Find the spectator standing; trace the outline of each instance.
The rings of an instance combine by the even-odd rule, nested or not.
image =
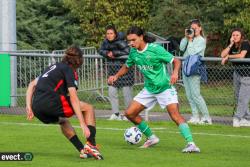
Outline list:
[[[125,35],[122,33],[118,33],[115,27],[116,26],[111,25],[106,28],[106,37],[103,42],[100,48],[99,53],[99,54],[107,59],[108,76],[110,76],[115,75],[122,66],[125,63],[126,59],[120,59],[117,57],[128,55],[130,50],[130,48],[125,40]],[[110,100],[113,114],[110,116],[109,120],[122,120],[122,118],[120,114],[119,107],[118,89],[122,89],[124,100],[125,107],[127,108],[128,106],[132,100],[132,87],[134,83],[134,70],[131,70],[131,71],[122,77],[120,78],[112,85],[109,84],[108,89],[109,98]],[[126,120],[126,117],[124,117],[124,120]]]
[[[212,121],[210,116],[208,110],[206,103],[200,92],[200,86],[201,76],[199,75],[185,76],[183,72],[182,73],[184,86],[185,88],[187,98],[191,107],[192,113],[192,115],[188,123],[199,124],[212,124]],[[184,52],[184,57],[195,55],[199,55],[203,57],[204,57],[205,47],[206,49],[206,41],[205,41],[200,21],[196,19],[190,21],[190,29],[186,29],[185,32],[185,36],[181,41],[180,46],[180,50]],[[201,119],[199,112],[202,114]]]
[[[250,120],[249,122],[250,116],[249,108],[250,94],[250,62],[233,62],[234,70],[233,76],[233,80],[235,91],[235,95],[237,107],[233,120],[233,127],[248,126],[250,126]],[[250,46],[249,41],[246,40],[245,35],[242,29],[238,28],[236,28],[232,30],[230,40],[228,45],[221,53],[222,61],[222,65],[223,65],[230,59],[250,58]]]

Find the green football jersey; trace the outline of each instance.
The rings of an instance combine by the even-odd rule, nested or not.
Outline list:
[[[144,77],[144,87],[150,92],[156,94],[160,93],[171,87],[170,82],[170,77],[166,69],[166,64],[168,63],[172,63],[173,59],[173,55],[168,52],[161,46],[157,44],[152,43],[148,43],[144,49],[144,50],[140,51],[134,48],[133,47],[130,51],[129,56],[126,62],[126,66],[129,67],[135,65],[137,66]]]

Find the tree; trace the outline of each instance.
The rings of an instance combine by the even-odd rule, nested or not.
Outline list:
[[[171,0],[164,0],[159,6],[157,10],[155,15],[151,15],[150,20],[150,30],[157,31],[161,35],[166,36],[170,36],[183,37],[184,29],[189,26],[189,21],[192,19],[200,19],[204,28],[206,32],[216,32],[220,31],[223,26],[223,17],[221,17],[223,14],[223,9],[218,9],[217,2],[217,0],[188,0],[190,1],[178,0],[175,1]]]
[[[250,37],[250,1],[248,0],[240,0],[242,1],[234,0],[220,0],[219,7],[223,8],[224,12],[223,11],[224,24],[223,35],[224,43],[226,43],[230,36],[231,30],[234,28],[242,28],[245,32],[247,37]]]
[[[150,17],[149,23],[150,26],[149,30],[153,32],[165,37],[172,36],[178,37],[182,37],[184,33],[184,29],[189,26],[188,25],[188,21],[193,18],[197,18],[198,13],[194,6],[190,6],[185,4],[180,5],[178,0],[176,1],[168,0],[166,0],[160,4],[159,7],[154,16]]]
[[[134,25],[145,27],[147,26],[147,22],[149,15],[149,1],[145,0],[138,1],[134,0],[94,0],[96,1],[90,0],[64,0],[65,5],[70,9],[74,16],[75,16],[79,19],[82,30],[86,32],[87,36],[86,37],[87,44],[91,46],[99,46],[104,37],[105,31],[105,27],[110,24],[114,24],[118,29],[120,31],[126,31],[129,26]]]
[[[64,49],[70,45],[74,43],[83,46],[85,42],[84,37],[84,33],[80,28],[78,20],[70,13],[69,9],[65,8],[62,0],[45,0],[41,1],[31,0],[17,0],[17,45],[18,49],[43,49],[47,50]]]
[[[151,31],[167,38],[172,36],[181,39],[184,35],[184,29],[189,26],[189,21],[194,18],[201,20],[205,35],[209,39],[220,36],[223,28],[223,9],[218,7],[216,0],[187,0],[189,1],[183,0],[165,0],[158,4],[158,9],[156,9],[156,14],[151,15],[149,23],[150,27],[150,31]],[[212,55],[214,51],[212,47],[221,47],[216,45],[221,42],[219,41],[208,42],[207,49],[207,53]]]

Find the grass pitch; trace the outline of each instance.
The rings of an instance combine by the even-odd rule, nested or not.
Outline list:
[[[0,115],[0,128],[1,132],[0,147],[0,152],[32,152],[34,157],[32,161],[0,161],[0,166],[7,167],[23,166],[28,167],[33,166],[52,167],[83,167],[81,166],[102,167],[162,167],[222,167],[249,166],[250,162],[250,128],[233,128],[230,126],[217,125],[207,126],[191,126],[191,127],[196,144],[201,148],[201,153],[197,154],[184,154],[180,152],[184,148],[185,143],[174,123],[166,122],[151,122],[149,123],[154,132],[160,137],[160,144],[148,149],[138,149],[139,145],[129,145],[124,141],[123,136],[124,130],[133,125],[129,122],[123,121],[115,121],[97,120],[97,142],[102,146],[100,150],[105,159],[102,161],[97,161],[93,159],[80,159],[78,153],[71,144],[60,132],[60,128],[56,125],[52,125],[46,126],[38,121],[34,120],[30,122],[25,120],[25,116],[18,116]],[[83,138],[76,119],[72,118],[71,120],[77,132],[79,137]]]

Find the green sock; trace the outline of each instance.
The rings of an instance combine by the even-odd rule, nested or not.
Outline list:
[[[137,125],[137,126],[141,131],[147,138],[153,135],[152,131],[151,130],[147,124],[146,122],[142,121],[141,123]]]
[[[187,142],[193,142],[193,138],[189,127],[187,123],[183,123],[179,125],[179,129],[181,133],[181,134],[185,139]]]

